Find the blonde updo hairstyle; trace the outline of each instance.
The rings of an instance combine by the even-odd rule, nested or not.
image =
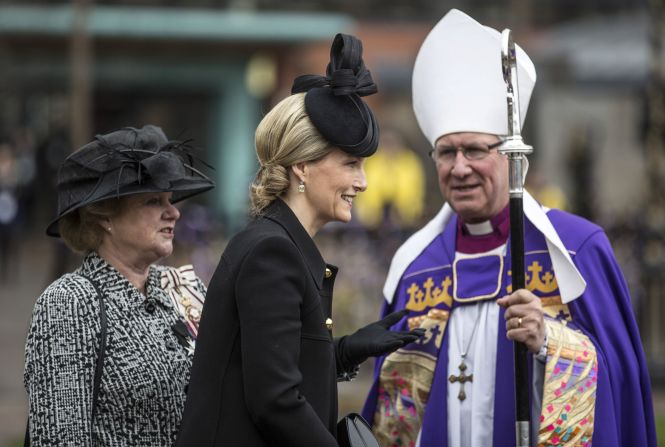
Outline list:
[[[287,191],[290,185],[289,167],[299,163],[320,160],[334,148],[328,141],[324,139],[312,123],[305,109],[304,97],[306,93],[299,93],[290,96],[279,102],[260,122],[255,133],[255,140],[256,152],[260,166],[250,189],[250,199],[251,203],[250,212],[252,216],[258,216],[275,200]]]
[[[123,210],[124,198],[113,198],[90,204],[74,211],[62,217],[58,224],[58,229],[61,237],[68,247],[74,251],[80,253],[88,253],[99,248],[103,240],[104,230],[100,223],[103,218],[111,218],[120,214]]]

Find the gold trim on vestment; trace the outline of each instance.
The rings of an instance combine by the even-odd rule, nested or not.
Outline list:
[[[453,299],[458,302],[466,303],[484,300],[496,297],[500,290],[502,280],[504,264],[504,258],[502,254],[494,254],[490,255],[484,254],[479,255],[471,255],[461,258],[457,257],[453,263]],[[499,258],[499,265],[497,281],[497,287],[492,293],[473,297],[463,298],[458,296],[457,291],[458,283],[459,283],[457,275],[457,266],[458,262],[474,259],[494,257],[495,256]]]
[[[374,416],[373,432],[381,445],[388,446],[398,445],[405,446],[414,445],[421,427],[425,407],[428,400],[437,361],[437,356],[419,350],[399,349],[385,358],[379,377],[377,405]],[[427,330],[424,337],[416,343],[423,344],[434,343],[438,354],[449,316],[449,311],[431,308],[427,315],[409,318],[409,327],[419,321],[419,327]]]
[[[548,350],[538,440],[538,447],[553,446],[579,447],[591,445],[594,423],[598,366],[596,351],[589,338],[581,332],[568,327],[565,322],[545,318],[548,335]]]

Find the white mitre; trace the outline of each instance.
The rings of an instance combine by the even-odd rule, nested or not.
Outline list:
[[[452,8],[438,23],[427,36],[416,58],[412,79],[413,105],[416,117],[422,131],[433,146],[439,137],[453,132],[478,132],[499,135],[508,135],[506,88],[501,66],[501,34],[494,29],[482,25],[461,11]],[[536,79],[535,67],[525,52],[516,44],[517,72],[520,108],[521,126],[523,125]]]

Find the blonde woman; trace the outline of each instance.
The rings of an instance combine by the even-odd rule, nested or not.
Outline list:
[[[256,218],[229,242],[211,283],[202,321],[178,446],[337,446],[335,427],[337,420],[337,379],[351,376],[359,364],[369,357],[391,352],[421,336],[420,331],[392,332],[387,329],[402,318],[402,313],[393,314],[348,336],[337,338],[332,337],[332,294],[337,268],[325,263],[312,238],[327,223],[333,221],[347,222],[351,219],[353,199],[367,188],[363,161],[376,151],[378,136],[377,120],[360,96],[376,92],[376,88],[361,58],[361,42],[353,37],[339,34],[334,39],[327,76],[304,76],[296,79],[292,95],[283,100],[264,117],[256,132],[256,149],[260,167],[251,190],[252,212]]]

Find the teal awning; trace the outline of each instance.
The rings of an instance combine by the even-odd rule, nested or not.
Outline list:
[[[337,32],[350,32],[354,22],[349,16],[329,13],[289,13],[234,11],[207,9],[193,9],[91,6],[87,23],[88,32],[94,37],[116,38],[198,40],[238,42],[272,42],[279,43],[321,39],[328,40]],[[73,27],[74,11],[70,5],[44,6],[6,6],[0,6],[0,34],[58,36],[68,35]]]

